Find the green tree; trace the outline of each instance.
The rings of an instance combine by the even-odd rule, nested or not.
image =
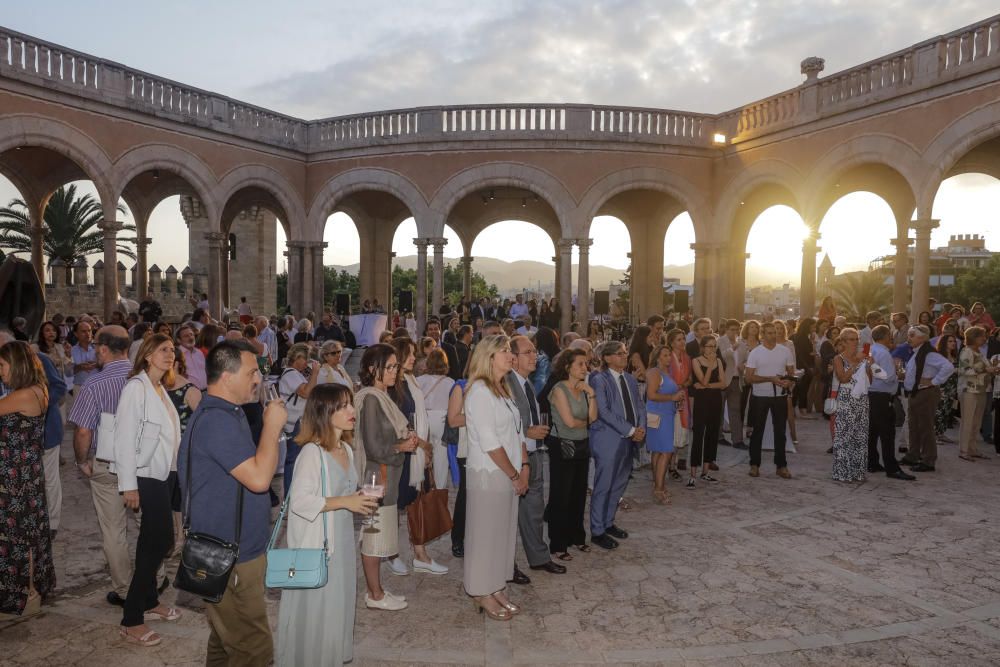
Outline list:
[[[68,278],[74,263],[80,258],[104,252],[103,232],[98,228],[98,224],[105,216],[99,202],[90,195],[76,196],[76,186],[71,184],[60,188],[54,192],[46,206],[43,216],[43,253],[50,262],[58,258],[64,262]],[[27,205],[22,199],[14,199],[5,207],[0,209],[0,247],[7,248],[12,255],[31,254],[31,240],[30,231],[32,227]],[[133,237],[118,237],[117,242],[117,252],[134,260],[136,256],[133,250],[137,239]],[[123,231],[136,232],[135,225],[123,225]],[[121,204],[117,208],[119,213],[126,214],[126,209]]]
[[[892,297],[892,290],[884,281],[884,276],[877,272],[856,272],[837,277],[832,284],[832,288],[837,305],[838,311],[847,316],[849,320],[862,321],[867,312],[879,310],[888,306]]]
[[[1000,311],[1000,256],[995,256],[984,266],[969,270],[958,276],[954,286],[947,290],[944,300],[949,302],[962,304],[967,308],[977,301],[982,302],[986,308],[995,318]]]
[[[462,282],[463,278],[463,271],[461,266],[454,266],[449,263],[444,265],[444,295],[449,303],[456,304],[463,296]],[[393,309],[398,309],[398,301],[395,295],[400,290],[411,290],[416,297],[417,273],[415,269],[404,269],[396,264],[393,269],[392,279],[393,293]],[[495,284],[487,283],[486,279],[479,272],[472,271],[472,295],[475,300],[482,297],[491,298],[499,296],[499,292]],[[427,293],[430,294],[431,282],[430,270],[428,272],[428,278]]]

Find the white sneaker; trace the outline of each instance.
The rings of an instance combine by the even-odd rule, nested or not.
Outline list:
[[[372,609],[376,609],[390,611],[397,611],[407,608],[408,603],[400,600],[388,594],[384,594],[381,600],[373,600],[366,591],[365,598],[365,603],[367,608]]]
[[[397,557],[389,560],[388,563],[390,567],[390,572],[395,575],[400,576],[405,576],[410,574],[410,571],[403,560]]]
[[[413,562],[413,567],[414,571],[435,575],[443,575],[449,573],[449,568],[438,563],[432,559],[429,563],[414,559]]]
[[[399,595],[391,592],[383,588],[383,591],[385,595],[393,598],[400,601],[404,602],[408,599],[403,595]]]

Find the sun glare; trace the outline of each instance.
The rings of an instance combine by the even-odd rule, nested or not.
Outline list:
[[[749,267],[767,272],[773,284],[781,281],[798,283],[801,275],[802,243],[808,233],[808,229],[797,212],[788,206],[777,205],[763,211],[752,226],[747,242],[747,252],[751,255],[747,261]]]

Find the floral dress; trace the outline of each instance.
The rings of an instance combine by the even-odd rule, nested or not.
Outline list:
[[[869,418],[869,400],[867,391],[860,397],[853,397],[852,391],[857,381],[857,374],[865,371],[863,365],[848,382],[840,384],[837,396],[837,409],[835,417],[832,478],[837,481],[848,482],[863,481],[866,477],[868,458]],[[849,367],[848,361],[841,355],[842,363]]]
[[[958,399],[958,373],[953,373],[941,387],[941,397],[936,410],[934,423],[936,436],[940,437],[949,429],[954,425],[955,417],[955,409]]]
[[[42,457],[45,414],[33,417],[13,413],[0,416],[0,613],[22,614],[27,601],[29,588],[29,558],[33,557],[34,587],[43,599],[54,590],[56,582],[52,556]]]

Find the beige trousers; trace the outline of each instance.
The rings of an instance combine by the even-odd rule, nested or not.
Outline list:
[[[55,531],[59,529],[61,515],[62,497],[62,488],[59,465],[60,447],[57,446],[43,451],[43,467],[45,476],[46,498],[47,509],[49,517],[50,530]]]
[[[262,555],[252,560],[237,564],[230,576],[224,596],[218,604],[206,604],[206,614],[211,632],[209,637],[205,664],[209,666],[250,667],[265,667],[273,661],[274,647],[267,614],[264,580],[266,565],[266,556]]]
[[[978,445],[979,429],[986,407],[987,393],[972,393],[964,390],[959,396],[961,413],[960,428],[960,454],[966,456],[974,456],[979,454]]]
[[[117,476],[108,472],[108,464],[94,459],[93,464],[93,474],[90,480],[91,492],[101,531],[103,552],[109,568],[114,591],[124,598],[127,594],[132,575],[132,568],[129,553],[126,533],[127,511],[118,490]]]

